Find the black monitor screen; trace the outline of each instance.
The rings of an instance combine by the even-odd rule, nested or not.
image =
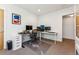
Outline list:
[[[26,30],[32,30],[32,26],[28,25],[26,25]]]
[[[32,30],[32,26],[29,26],[29,30]]]
[[[45,30],[51,30],[51,27],[45,27]]]
[[[29,30],[29,26],[27,24],[26,26],[26,30]]]

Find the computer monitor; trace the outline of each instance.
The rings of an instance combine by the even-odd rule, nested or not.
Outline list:
[[[32,26],[30,25],[26,25],[26,30],[32,30]]]
[[[45,26],[44,25],[40,25],[41,31],[44,31],[45,30]]]
[[[32,30],[32,26],[29,26],[29,30]]]
[[[47,26],[49,27],[45,27],[45,30],[51,30],[51,27]]]

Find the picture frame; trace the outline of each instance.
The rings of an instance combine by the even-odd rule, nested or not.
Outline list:
[[[21,15],[14,13],[12,13],[12,24],[20,25],[21,23]]]

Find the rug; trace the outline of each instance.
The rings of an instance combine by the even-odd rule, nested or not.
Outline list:
[[[24,44],[24,46],[29,48],[35,52],[36,53],[40,55],[43,54],[45,54],[47,51],[51,46],[52,45],[45,42],[41,41],[41,42],[34,44],[36,43],[32,44],[28,44],[26,41]]]

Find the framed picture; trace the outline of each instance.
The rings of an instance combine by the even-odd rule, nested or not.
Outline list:
[[[20,25],[21,23],[21,15],[20,15],[13,13],[12,14],[12,24],[15,24]]]

